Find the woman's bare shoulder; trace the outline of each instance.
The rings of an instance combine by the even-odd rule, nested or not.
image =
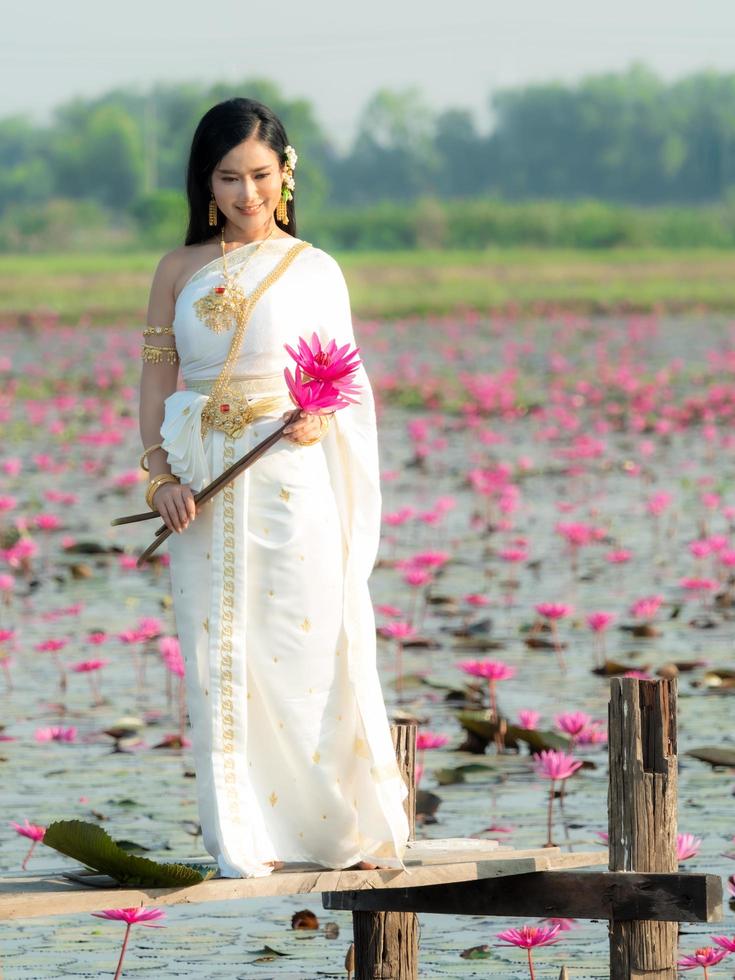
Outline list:
[[[184,283],[201,267],[217,257],[218,253],[216,241],[186,245],[181,245],[166,253],[160,258],[156,272],[156,276],[164,280],[175,296],[179,293]]]

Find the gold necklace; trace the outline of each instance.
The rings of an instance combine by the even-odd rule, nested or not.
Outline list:
[[[193,304],[195,311],[202,322],[215,333],[227,332],[249,303],[249,298],[240,286],[237,277],[229,273],[227,266],[223,226],[221,240],[223,260],[223,273],[224,285],[215,285],[210,292],[202,297]],[[256,247],[240,267],[239,272],[243,270],[267,241],[271,239],[277,227],[275,224],[269,235],[258,243]]]

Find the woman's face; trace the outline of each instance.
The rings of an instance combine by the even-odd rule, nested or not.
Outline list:
[[[277,154],[266,144],[252,137],[233,147],[219,162],[211,175],[211,188],[220,211],[225,215],[229,229],[236,235],[240,230],[245,237],[250,237],[261,228],[271,228],[274,220],[273,215],[281,195],[284,168],[280,166]]]

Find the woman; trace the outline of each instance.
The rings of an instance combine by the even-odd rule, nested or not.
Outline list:
[[[377,553],[381,507],[374,400],[363,365],[354,376],[360,400],[326,418],[301,413],[272,448],[211,501],[196,509],[192,495],[279,426],[293,410],[282,370],[295,365],[283,344],[298,348],[298,337],[355,345],[347,288],[340,267],[329,254],[295,237],[293,170],[297,157],[278,118],[262,103],[237,97],[212,107],[201,120],[193,137],[187,179],[190,220],[185,245],[163,256],[153,276],[144,341],[140,397],[140,429],[150,472],[148,500],[169,528],[173,603],[185,667],[203,844],[227,877],[262,876],[286,862],[310,862],[333,868],[401,867],[409,828],[402,804],[408,792],[397,767],[375,661],[375,624],[367,581]],[[186,388],[176,391],[179,367]]]

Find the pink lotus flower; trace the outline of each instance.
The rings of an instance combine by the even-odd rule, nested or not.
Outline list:
[[[557,935],[561,928],[559,924],[549,927],[543,927],[524,925],[519,929],[513,928],[498,934],[498,938],[504,941],[496,945],[507,946],[515,946],[523,948],[532,948],[537,946],[554,944],[559,941]]]
[[[383,615],[391,617],[399,617],[404,614],[400,608],[390,604],[375,604],[375,610]]]
[[[21,865],[21,870],[25,871],[29,860],[37,843],[43,840],[45,834],[46,828],[42,826],[32,824],[25,818],[23,826],[15,822],[11,822],[11,826],[15,829],[18,834],[27,838],[32,841],[31,845]]]
[[[712,579],[696,577],[686,577],[679,580],[679,584],[683,588],[690,591],[711,591],[719,588],[719,582]]]
[[[704,978],[707,980],[709,967],[717,964],[728,955],[728,951],[721,949],[717,950],[712,947],[701,947],[693,954],[685,956],[678,960],[677,965],[680,970],[685,971],[702,968],[704,972]]]
[[[165,912],[159,909],[139,907],[110,909],[99,912],[90,913],[97,917],[126,922],[126,928],[121,951],[116,971],[113,980],[119,980],[122,974],[122,968],[131,928],[133,924],[139,924],[143,926],[156,928],[165,927],[160,923],[152,921],[165,917]]]
[[[152,920],[163,918],[166,913],[160,909],[140,907],[134,907],[110,909],[99,912],[92,912],[91,914],[97,917],[126,922],[128,925],[137,924],[153,927]],[[160,925],[154,927],[164,927]]]
[[[57,530],[61,525],[61,520],[57,515],[49,514],[40,514],[35,517],[34,523],[39,530],[48,531]]]
[[[457,666],[466,673],[491,680],[496,681],[508,679],[515,676],[517,669],[501,661],[491,660],[470,660],[458,662]]]
[[[356,347],[353,351],[349,351],[350,343],[338,348],[334,339],[330,339],[326,347],[322,347],[318,334],[313,331],[310,345],[300,336],[298,340],[298,353],[287,344],[283,344],[285,349],[301,368],[304,373],[313,379],[331,383],[337,389],[349,383],[362,362],[358,356],[360,348]]]
[[[635,601],[630,608],[630,612],[635,618],[649,620],[655,616],[663,601],[663,595],[654,595],[643,597]]]
[[[416,567],[406,568],[402,576],[404,582],[409,585],[419,587],[427,584],[433,581],[433,575],[424,569]]]
[[[520,562],[525,561],[528,557],[528,551],[522,548],[505,548],[499,551],[499,557],[505,561],[512,562]]]
[[[536,772],[540,777],[554,781],[568,778],[582,766],[582,761],[576,759],[560,750],[545,750],[533,755]]]
[[[413,636],[415,631],[412,625],[407,622],[394,622],[380,626],[378,632],[383,636],[388,638],[401,639],[407,638]]]
[[[605,559],[612,564],[620,564],[628,562],[632,557],[632,551],[625,549],[616,549],[609,552],[605,555]]]
[[[613,613],[599,611],[591,613],[587,616],[586,621],[589,628],[595,632],[601,632],[605,630],[614,619],[615,617]]]
[[[677,836],[677,857],[679,862],[687,860],[695,856],[699,851],[702,843],[702,839],[691,834],[687,833],[679,833]]]
[[[711,935],[711,940],[717,945],[728,952],[735,952],[735,937],[731,938],[724,936]]]
[[[474,676],[486,678],[488,682],[491,713],[491,719],[497,723],[499,719],[496,694],[496,682],[508,679],[516,675],[515,668],[501,661],[489,660],[470,660],[458,662],[457,666],[466,673]],[[502,742],[497,746],[502,748]]]
[[[383,521],[390,526],[401,526],[409,520],[415,515],[415,511],[413,507],[407,505],[392,513],[387,514],[383,517]]]
[[[577,924],[576,920],[572,918],[552,917],[542,919],[542,922],[548,923],[552,926],[558,925],[560,931],[569,931],[574,928]]]
[[[25,817],[23,826],[17,823],[12,821],[10,825],[13,826],[18,834],[26,837],[36,842],[43,840],[46,828],[42,826],[31,824]]]
[[[483,607],[490,604],[490,599],[485,595],[474,593],[463,595],[463,600],[469,605],[476,607]]]
[[[89,659],[72,664],[71,667],[72,671],[76,672],[85,673],[99,670],[110,663],[110,661],[105,659]]]
[[[568,616],[573,610],[573,606],[562,603],[544,602],[535,605],[536,612],[541,616],[550,620],[556,620]]]
[[[411,565],[415,566],[432,568],[439,567],[447,562],[451,557],[450,553],[443,551],[425,551],[413,555],[410,559]]]
[[[73,726],[66,728],[61,726],[38,727],[35,732],[35,740],[41,742],[52,741],[69,743],[75,741],[77,734],[77,729]]]
[[[591,725],[583,729],[576,738],[576,745],[593,745],[606,743],[608,739],[606,730],[602,727],[602,723],[593,721]]]
[[[658,491],[652,495],[647,502],[646,506],[649,513],[658,516],[667,508],[673,499],[673,495],[666,491]]]
[[[428,732],[419,732],[416,737],[416,749],[419,751],[443,747],[449,740],[449,736]]]
[[[572,755],[568,755],[561,751],[551,750],[545,750],[533,756],[536,774],[542,778],[550,779],[550,787],[547,812],[547,846],[553,846],[552,835],[552,822],[555,781],[567,779],[582,766],[582,761],[574,759]]]
[[[518,929],[510,929],[499,933],[497,937],[501,942],[495,944],[499,946],[514,946],[526,949],[527,952],[530,980],[535,980],[532,956],[532,949],[537,946],[553,945],[559,941],[558,934],[561,928],[558,923],[550,927],[525,925]]]
[[[586,728],[591,724],[592,720],[591,716],[581,711],[562,714],[555,717],[555,725],[562,731],[575,738]]]
[[[49,639],[36,644],[35,649],[40,652],[51,652],[56,653],[65,647],[68,641],[65,639]]]
[[[541,717],[540,712],[530,709],[521,709],[518,713],[518,725],[522,728],[528,730],[535,730]]]
[[[305,380],[298,365],[292,376],[288,368],[284,368],[284,375],[293,403],[304,411],[311,413],[341,409],[360,401],[350,396],[359,390],[358,386],[345,386],[339,389],[330,383],[316,380]]]

